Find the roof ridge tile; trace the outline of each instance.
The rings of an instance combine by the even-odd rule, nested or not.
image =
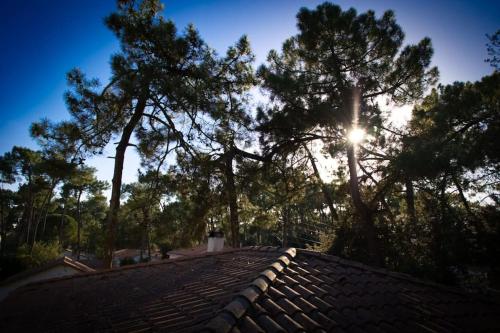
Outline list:
[[[270,269],[274,270],[277,274],[281,273],[284,269],[284,263],[280,261],[277,261],[273,263],[269,266],[269,270]]]
[[[206,332],[231,332],[237,323],[245,314],[250,307],[260,296],[266,292],[269,287],[277,278],[278,274],[284,271],[286,267],[290,264],[297,253],[296,248],[289,248],[284,250],[282,255],[265,270],[259,274],[257,278],[252,281],[250,285],[239,293],[215,316],[207,323],[203,331]],[[252,249],[267,251],[280,251],[275,247],[265,247],[253,248]],[[244,299],[248,304],[243,305],[239,300]]]
[[[259,289],[260,293],[265,293],[267,290],[271,282],[275,279],[267,281],[268,279],[268,277],[264,275],[260,274],[258,278],[252,281],[251,285],[256,287]]]
[[[255,302],[256,299],[260,296],[261,292],[261,290],[254,285],[251,285],[251,286],[245,289],[238,294],[238,296],[244,297],[251,303]]]

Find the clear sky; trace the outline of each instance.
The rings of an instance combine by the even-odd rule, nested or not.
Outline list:
[[[0,0],[0,155],[11,149],[14,144],[36,148],[28,133],[29,124],[43,117],[60,120],[68,117],[63,100],[63,94],[66,88],[65,73],[72,68],[79,67],[91,76],[100,78],[105,83],[109,76],[108,62],[110,55],[119,49],[112,33],[103,25],[103,17],[114,10],[115,0],[87,0],[83,1],[61,0]],[[491,72],[491,68],[483,61],[487,57],[485,33],[490,34],[500,28],[500,1],[496,0],[422,0],[418,1],[402,0],[387,1],[377,0],[353,1],[334,1],[343,8],[354,7],[360,12],[373,8],[378,16],[385,10],[394,9],[398,22],[406,33],[407,42],[415,42],[426,36],[432,39],[435,51],[434,62],[440,69],[442,83],[450,83],[454,81],[476,80]],[[165,17],[171,18],[181,30],[189,23],[193,23],[207,43],[222,53],[243,34],[247,34],[257,58],[257,65],[264,62],[269,49],[279,49],[283,40],[296,33],[295,16],[300,7],[314,7],[323,1],[309,0],[165,0]],[[112,173],[112,160],[103,158],[90,163],[99,168],[98,178],[110,181]],[[129,182],[135,179],[138,162],[129,152],[129,162],[124,174],[124,181]]]

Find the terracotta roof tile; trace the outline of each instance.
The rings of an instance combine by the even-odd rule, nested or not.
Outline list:
[[[340,259],[299,250],[297,257],[282,271],[267,292],[260,296],[248,312],[247,316],[259,318],[271,318],[285,330],[292,331],[296,328],[285,328],[278,319],[286,314],[308,331],[313,331],[315,327],[321,329],[338,331],[342,329],[349,332],[432,331],[442,332],[462,330],[467,331],[476,331],[482,327],[500,328],[500,324],[495,320],[500,314],[500,304],[497,300],[487,299],[466,294],[458,290],[414,279],[406,275],[371,268],[364,265]],[[477,311],[487,317],[487,322],[474,322],[473,317],[468,316],[468,325],[461,325],[454,314],[463,314],[476,315]],[[265,315],[255,311],[258,305],[265,310]],[[449,307],[450,302],[456,305],[454,309]]]
[[[269,292],[269,296],[276,300],[276,303],[282,308],[289,314],[293,316],[297,312],[303,312],[301,308],[300,308],[284,296],[282,297],[275,297],[277,296],[274,296],[278,294]]]
[[[299,296],[292,299],[290,298],[288,298],[304,312],[304,313],[309,314],[319,310],[316,306],[311,303],[303,298]]]
[[[282,281],[278,280],[277,284],[276,284],[279,291],[283,293],[288,298],[292,300],[293,300],[301,296],[299,293],[290,287],[286,285],[287,284]]]
[[[268,315],[266,314],[260,314],[254,319],[256,319],[256,323],[266,332],[271,333],[282,333],[286,332],[284,328],[282,327]]]
[[[152,264],[130,266],[126,268],[33,284],[20,289],[0,305],[0,331],[99,331],[130,332],[135,331],[224,332],[458,332],[500,331],[500,302],[497,297],[471,295],[456,289],[421,281],[405,275],[371,267],[335,257],[314,253],[310,251],[290,249],[285,251],[269,247],[254,247]]]
[[[303,313],[296,313],[293,317],[298,323],[300,323],[301,327],[305,328],[306,331],[309,332],[315,331],[323,327],[322,326],[322,325],[317,322],[309,316],[307,316]]]
[[[285,313],[282,313],[272,318],[283,328],[285,332],[304,332],[306,331],[302,325],[297,322]],[[311,330],[306,330],[309,332],[311,332]]]
[[[275,261],[281,252],[275,251],[260,251],[252,249],[244,249],[216,254],[177,260],[168,260],[160,263],[142,264],[107,271],[81,275],[74,278],[65,278],[29,285],[20,289],[0,304],[0,331],[17,331],[20,326],[26,331],[51,331],[56,327],[88,327],[87,319],[81,315],[83,308],[91,321],[99,323],[99,327],[92,330],[132,330],[148,327],[152,329],[171,329],[180,330],[186,327],[191,327],[214,316],[215,311],[225,306],[232,296],[250,284],[254,277]],[[51,300],[52,306],[47,307],[47,300]],[[29,313],[30,321],[24,320]]]
[[[255,321],[248,316],[244,316],[241,320],[240,325],[240,329],[242,332],[253,333],[265,333],[265,331],[259,326],[255,323]]]

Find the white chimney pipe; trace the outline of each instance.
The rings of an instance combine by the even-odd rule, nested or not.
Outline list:
[[[219,232],[214,231],[209,233],[208,241],[207,252],[215,252],[222,251],[224,247],[224,237],[223,233],[219,231]]]

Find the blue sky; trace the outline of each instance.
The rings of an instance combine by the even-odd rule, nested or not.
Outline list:
[[[29,124],[43,117],[58,120],[67,118],[63,97],[66,88],[65,73],[72,68],[79,67],[91,76],[100,78],[103,83],[109,77],[108,63],[110,55],[119,49],[112,33],[103,25],[103,17],[113,11],[115,4],[114,0],[93,0],[79,1],[57,0],[1,0],[0,5],[0,40],[2,47],[0,55],[0,153],[10,150],[14,144],[36,148],[28,133]],[[360,12],[373,8],[378,16],[386,9],[394,9],[398,22],[406,33],[407,42],[415,42],[426,36],[432,39],[435,51],[434,62],[440,69],[442,84],[460,80],[476,80],[491,72],[491,68],[483,62],[486,57],[485,34],[500,30],[500,1],[439,1],[435,0],[403,1],[355,1],[334,1],[343,8],[354,7]],[[222,53],[243,34],[247,34],[257,57],[257,65],[264,61],[269,50],[279,48],[283,40],[296,33],[295,16],[300,7],[306,6],[311,8],[324,1],[308,0],[169,0],[165,0],[165,16],[171,18],[181,31],[189,23],[193,23],[207,43]],[[91,162],[99,168],[99,178],[111,180],[112,159],[102,159]],[[138,167],[137,158],[130,157],[131,161],[124,175],[125,181],[132,181]]]

